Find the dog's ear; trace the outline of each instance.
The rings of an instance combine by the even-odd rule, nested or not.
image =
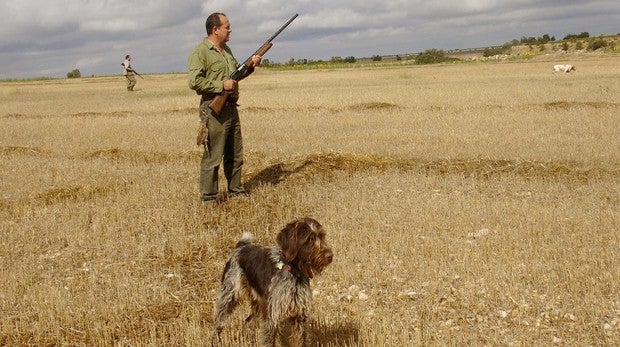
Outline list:
[[[297,256],[301,247],[307,242],[307,240],[311,233],[312,226],[309,225],[305,219],[299,219],[288,224],[283,228],[277,236],[277,242],[283,253],[287,261],[293,261]]]

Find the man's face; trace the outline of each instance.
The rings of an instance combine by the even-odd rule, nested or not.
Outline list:
[[[214,28],[214,33],[216,37],[218,37],[219,41],[224,43],[229,41],[230,36],[231,31],[232,32],[229,21],[228,21],[227,17],[223,16],[220,15],[220,19],[221,25],[218,27]]]

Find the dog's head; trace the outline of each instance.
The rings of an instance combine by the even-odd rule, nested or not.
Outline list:
[[[325,240],[326,233],[319,222],[311,218],[306,217],[291,222],[284,227],[277,236],[277,242],[285,257],[286,261],[296,266],[300,272],[310,278],[319,273],[333,261],[333,253],[331,249],[327,244]]]

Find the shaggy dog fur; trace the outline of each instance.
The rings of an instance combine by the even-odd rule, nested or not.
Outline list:
[[[245,233],[238,242],[233,253],[224,268],[219,296],[215,304],[215,319],[212,343],[216,345],[220,343],[220,335],[225,321],[233,311],[243,296],[249,298],[252,312],[245,322],[249,322],[256,318],[260,320],[260,343],[264,346],[274,346],[278,338],[284,345],[301,346],[307,344],[306,324],[312,301],[312,292],[310,286],[310,279],[321,271],[333,261],[333,254],[325,239],[325,232],[320,223],[312,218],[301,218],[286,225],[277,236],[277,246],[265,247],[252,244],[252,234]]]

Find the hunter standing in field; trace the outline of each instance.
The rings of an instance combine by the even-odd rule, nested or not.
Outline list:
[[[220,165],[223,161],[224,174],[227,181],[228,196],[247,195],[241,181],[241,171],[243,163],[243,152],[241,128],[237,107],[237,101],[239,97],[238,82],[228,77],[240,66],[227,45],[232,31],[230,23],[225,14],[221,13],[212,13],[205,22],[207,37],[195,47],[188,59],[189,81],[189,87],[201,96],[199,109],[200,127],[197,143],[204,146],[204,151],[200,165],[199,188],[202,202],[216,202],[218,195],[218,175]],[[230,93],[222,110],[219,115],[209,108],[209,104],[214,97],[224,92]],[[257,67],[261,61],[261,56],[253,55],[252,60]],[[247,72],[244,77],[250,74],[255,70],[252,66]]]
[[[127,91],[133,91],[134,87],[136,83],[135,72],[132,68],[130,63],[132,58],[130,54],[125,56],[125,61],[121,64],[123,67],[123,74],[126,78],[127,86]]]

